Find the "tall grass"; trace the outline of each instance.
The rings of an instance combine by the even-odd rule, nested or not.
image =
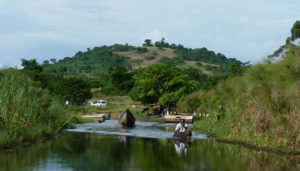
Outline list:
[[[300,152],[300,47],[293,47],[288,51],[286,56],[282,60],[275,62],[266,62],[262,64],[257,64],[250,68],[241,76],[230,78],[219,84],[214,89],[207,91],[200,91],[192,94],[178,103],[179,110],[193,112],[193,111],[210,114],[208,118],[196,122],[196,126],[225,139],[236,140],[253,144],[270,147],[296,149]],[[220,131],[218,128],[221,128],[225,131]]]
[[[7,147],[25,141],[33,140],[39,137],[51,135],[56,133],[69,123],[71,116],[67,113],[59,100],[51,96],[48,90],[40,88],[39,84],[25,74],[18,70],[12,69],[0,70],[0,147]]]

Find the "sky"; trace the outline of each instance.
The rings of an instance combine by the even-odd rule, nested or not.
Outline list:
[[[250,61],[255,64],[284,44],[286,39],[290,34],[290,30],[294,22],[300,19],[300,0],[294,0],[186,0],[182,1],[170,0],[0,0],[0,67],[13,67],[21,65],[21,58],[28,59],[36,59],[40,62],[52,58],[60,59],[73,56],[79,50],[84,51],[88,48],[105,45],[111,45],[116,43],[140,46],[147,37],[154,42],[160,40],[163,36],[168,43],[181,44],[190,48],[198,48],[205,47],[212,51],[218,52],[245,62]]]

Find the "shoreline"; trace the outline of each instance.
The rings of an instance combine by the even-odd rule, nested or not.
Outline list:
[[[220,143],[230,144],[234,145],[238,145],[248,149],[265,152],[270,153],[274,153],[282,155],[287,155],[300,156],[300,150],[298,151],[293,150],[288,148],[280,147],[277,148],[263,145],[257,145],[252,143],[239,140],[230,139],[222,138],[217,138],[219,137],[215,134],[199,128],[194,128],[191,130],[195,131],[200,132],[198,131],[202,132],[207,135],[208,138],[211,138]]]

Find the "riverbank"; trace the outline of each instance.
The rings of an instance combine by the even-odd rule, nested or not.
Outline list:
[[[224,124],[212,124],[208,121],[204,119],[203,120],[199,120],[194,123],[194,125],[193,130],[196,131],[205,133],[208,137],[210,137],[214,139],[218,142],[229,144],[233,144],[245,147],[251,149],[260,151],[269,152],[286,155],[300,155],[300,150],[295,149],[291,149],[287,147],[282,146],[278,146],[278,144],[274,144],[269,141],[266,139],[257,139],[249,137],[246,135],[242,135],[233,130],[231,130],[229,125]]]
[[[0,148],[8,148],[26,142],[30,142],[41,138],[55,135],[65,128],[69,127],[73,121],[74,117],[74,113],[71,113],[63,104],[60,98],[52,95],[47,89],[43,89],[40,83],[36,81],[28,74],[16,69],[4,69],[0,71],[0,137]]]
[[[286,51],[285,57],[277,61],[270,61],[252,66],[242,74],[228,79],[220,83],[213,89],[196,92],[181,100],[178,105],[179,110],[184,111],[200,113],[208,113],[209,117],[200,120],[195,122],[195,126],[199,129],[211,134],[215,135],[217,139],[224,141],[236,142],[257,148],[290,153],[300,153],[300,85],[300,47],[294,47]]]

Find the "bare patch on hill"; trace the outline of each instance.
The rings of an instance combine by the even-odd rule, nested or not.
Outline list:
[[[112,52],[115,54],[121,55],[124,56],[129,57],[132,65],[134,70],[140,67],[146,67],[146,66],[159,63],[158,61],[163,57],[174,58],[176,55],[173,49],[167,48],[160,49],[156,47],[145,47],[148,51],[144,53],[140,53],[136,51],[117,52]],[[152,57],[151,56],[155,58],[147,61],[147,57]],[[141,62],[134,62],[138,60]],[[140,61],[143,60],[142,62]]]

